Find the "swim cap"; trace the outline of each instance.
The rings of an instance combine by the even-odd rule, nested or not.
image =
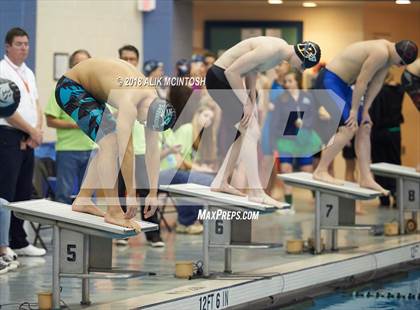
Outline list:
[[[153,71],[160,67],[163,67],[163,63],[156,60],[149,60],[145,62],[143,67],[143,71],[145,75],[145,76],[149,76]]]
[[[320,61],[321,55],[321,51],[320,47],[316,43],[309,41],[305,41],[301,43],[297,43],[294,47],[295,52],[297,55],[301,60],[305,69],[310,68],[316,65]]]
[[[147,117],[147,121],[145,125],[148,128],[154,131],[164,131],[170,128],[172,128],[175,123],[176,119],[176,113],[174,108],[171,103],[159,98],[156,98],[149,107]]]
[[[410,64],[416,60],[418,53],[418,49],[417,44],[410,40],[404,40],[397,42],[395,45],[396,50],[402,61],[405,65],[406,65]]]
[[[19,105],[20,101],[20,91],[17,85],[13,81],[6,79],[0,78],[0,117],[2,118],[11,116],[15,112]]]

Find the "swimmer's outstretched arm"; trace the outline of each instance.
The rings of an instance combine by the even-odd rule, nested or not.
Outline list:
[[[131,136],[134,123],[136,119],[137,110],[134,104],[127,100],[125,102],[123,99],[119,106],[118,116],[116,121],[118,152],[118,158],[122,174],[126,187],[127,194],[126,201],[127,209],[125,217],[128,218],[133,218],[136,214],[138,206],[136,199],[136,187],[133,175],[134,167],[134,155]]]
[[[362,97],[366,94],[369,84],[376,74],[384,65],[388,56],[386,50],[374,51],[368,58],[367,58],[362,66],[360,73],[356,81],[355,87],[353,92],[352,101],[352,106],[351,110],[354,117],[356,116],[359,108]]]
[[[365,95],[363,108],[365,113],[369,113],[368,112],[374,100],[380,91],[383,86],[384,81],[388,72],[389,67],[384,67],[377,72],[372,80],[369,84]]]
[[[145,160],[147,173],[149,181],[149,193],[146,198],[144,211],[145,218],[152,216],[155,212],[157,208],[158,204],[157,197],[158,181],[160,166],[160,157],[156,155],[160,153],[159,146],[159,136],[158,132],[149,129],[145,126],[145,135],[146,145]]]
[[[247,74],[245,77],[245,86],[249,91],[249,96],[251,100],[252,103],[256,103],[256,96],[257,92],[256,87],[257,77],[257,73],[255,72],[254,72]]]
[[[130,134],[129,142],[128,142],[125,153],[121,165],[121,172],[124,179],[126,190],[127,195],[126,200],[126,206],[134,206],[132,209],[127,209],[126,218],[132,218],[136,215],[137,207],[138,209],[138,204],[136,200],[136,188],[134,174],[134,150],[133,145],[132,134]]]

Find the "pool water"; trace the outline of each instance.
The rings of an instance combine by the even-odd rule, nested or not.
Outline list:
[[[391,282],[376,282],[362,289],[359,289],[352,292],[338,293],[315,299],[314,305],[306,309],[311,310],[329,309],[340,310],[378,309],[392,310],[396,309],[413,310],[420,310],[420,269],[409,272],[407,277]]]

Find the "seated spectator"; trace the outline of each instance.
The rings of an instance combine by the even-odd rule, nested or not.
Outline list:
[[[169,140],[164,141],[164,145],[177,147],[180,151],[178,153],[172,154],[162,161],[159,184],[167,184],[193,183],[210,186],[215,173],[214,166],[216,158],[216,141],[214,131],[212,130],[214,114],[213,110],[206,104],[202,104],[195,112],[191,122],[183,125],[177,130]],[[202,206],[181,205],[177,205],[178,217],[178,221],[176,231],[180,233],[194,234],[201,233],[203,229],[202,225],[196,221],[199,210]],[[200,101],[202,102],[209,99],[205,98]]]

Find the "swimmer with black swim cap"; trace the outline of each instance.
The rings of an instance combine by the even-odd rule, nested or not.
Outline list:
[[[145,218],[153,215],[157,207],[157,188],[160,163],[158,141],[158,132],[172,127],[176,119],[175,111],[171,104],[164,100],[159,98],[154,88],[140,83],[146,79],[134,66],[122,60],[116,59],[101,59],[91,58],[80,63],[67,72],[57,83],[55,95],[58,104],[99,147],[99,151],[89,167],[80,191],[72,206],[73,210],[92,214],[104,217],[106,222],[139,230],[137,222],[133,220],[138,206],[136,199],[136,188],[133,182],[133,150],[131,133],[136,120],[145,125],[146,152],[145,157],[150,187],[150,191],[145,201]],[[127,210],[125,214],[120,207],[116,183],[119,164],[127,189],[127,196],[126,200]],[[95,186],[100,181],[100,188],[106,199],[107,209],[106,213],[97,207],[91,199]],[[116,118],[111,112],[106,104],[118,110]]]
[[[294,49],[296,54],[302,62],[302,70],[306,69],[311,68],[318,64],[320,60],[321,56],[321,52],[320,48],[316,43],[308,41],[303,42],[295,44]]]
[[[333,143],[322,152],[320,163],[313,174],[314,179],[335,184],[343,184],[342,181],[334,179],[328,172],[328,167],[335,157],[356,134],[356,152],[358,159],[360,178],[359,182],[362,187],[370,188],[387,195],[388,191],[376,183],[370,170],[371,152],[370,134],[372,123],[368,111],[374,99],[382,87],[389,68],[393,65],[400,66],[407,65],[413,62],[417,57],[418,52],[416,44],[412,41],[406,40],[395,43],[384,40],[370,40],[352,44],[334,58],[319,74],[315,85],[317,89],[330,89],[342,100],[336,104],[342,106],[341,102],[345,102],[339,129],[334,138]],[[352,91],[351,85],[355,85]],[[364,103],[361,105],[362,97]]]
[[[419,112],[420,110],[420,58],[419,58],[411,64],[407,66],[405,71],[403,73],[401,78],[401,82],[404,89],[410,97]]]
[[[284,61],[288,62],[294,67],[301,71],[314,66],[321,60],[321,50],[316,43],[307,41],[294,45],[290,45],[282,39],[274,37],[266,37],[262,36],[244,40],[224,52],[209,69],[206,78],[206,86],[209,93],[222,109],[222,118],[220,127],[225,137],[229,136],[234,141],[223,164],[211,186],[212,190],[243,196],[245,195],[234,187],[228,181],[233,172],[240,154],[242,160],[247,163],[246,176],[248,184],[248,200],[274,206],[281,207],[280,203],[266,194],[263,190],[258,172],[257,144],[259,136],[256,105],[256,86],[257,74],[273,68]],[[241,148],[244,150],[241,155]]]
[[[401,78],[401,82],[404,89],[410,97],[412,101],[416,107],[419,112],[420,110],[420,58],[419,58],[411,64],[407,66],[405,71],[403,73]],[[416,171],[420,173],[420,162],[417,163]]]

